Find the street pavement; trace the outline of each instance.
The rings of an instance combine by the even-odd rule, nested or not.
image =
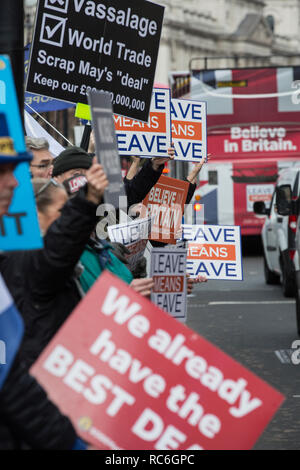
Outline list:
[[[263,270],[263,260],[257,253],[244,256],[243,264],[244,270],[244,281],[240,282],[220,281],[210,281],[205,284],[198,285],[188,300],[188,318],[187,325],[274,387],[287,398],[256,444],[254,450],[300,450],[300,365],[293,365],[291,361],[292,345],[293,341],[300,339],[297,335],[295,311],[295,301],[284,297],[281,290],[281,286],[269,286],[265,284]]]

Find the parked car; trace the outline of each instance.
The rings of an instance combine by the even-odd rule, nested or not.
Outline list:
[[[260,201],[254,203],[253,210],[258,215],[267,215],[261,234],[263,243],[264,261],[264,267],[265,279],[267,284],[277,284],[281,282],[284,296],[289,297],[293,297],[296,293],[296,280],[294,259],[296,252],[296,233],[298,218],[298,212],[296,208],[299,197],[300,187],[299,181],[300,175],[300,167],[292,167],[283,171],[278,178],[272,198],[270,208],[266,207],[264,202]]]

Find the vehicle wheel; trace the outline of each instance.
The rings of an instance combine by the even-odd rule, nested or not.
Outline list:
[[[297,330],[299,337],[300,335],[300,286],[298,286],[299,282],[298,280],[300,275],[300,271],[299,270],[296,274],[296,318]]]
[[[281,258],[280,262],[282,274],[282,290],[285,297],[295,297],[296,292],[296,288],[294,275],[292,275],[289,273],[285,264]]]
[[[266,284],[271,285],[279,284],[280,282],[280,276],[270,270],[267,264],[265,257],[264,258],[264,270],[265,280]]]

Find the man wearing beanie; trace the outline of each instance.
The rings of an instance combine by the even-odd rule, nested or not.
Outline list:
[[[147,159],[141,169],[131,181],[124,177],[124,185],[128,200],[128,207],[142,202],[152,188],[157,182],[161,175],[166,161],[174,159],[174,151],[171,147],[169,150],[169,158],[157,158]],[[54,161],[52,177],[59,183],[65,183],[68,179],[72,181],[73,177],[85,175],[92,164],[92,156],[81,148],[75,146],[66,148]]]
[[[65,149],[54,161],[52,176],[57,182],[62,183],[67,180],[77,175],[85,175],[87,170],[91,167],[92,163],[92,156],[79,147],[73,146]]]

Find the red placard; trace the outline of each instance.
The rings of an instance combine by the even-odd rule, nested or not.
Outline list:
[[[143,202],[141,213],[142,218],[152,215],[152,227],[150,240],[160,241],[165,243],[176,244],[176,236],[181,226],[183,212],[190,183],[165,176],[161,176],[156,184],[147,195]]]
[[[85,440],[101,448],[133,450],[240,449],[250,449],[283,401],[282,395],[203,338],[172,318],[111,274],[105,272],[72,314],[32,368],[31,372],[45,388],[64,413],[70,416],[80,436]]]

